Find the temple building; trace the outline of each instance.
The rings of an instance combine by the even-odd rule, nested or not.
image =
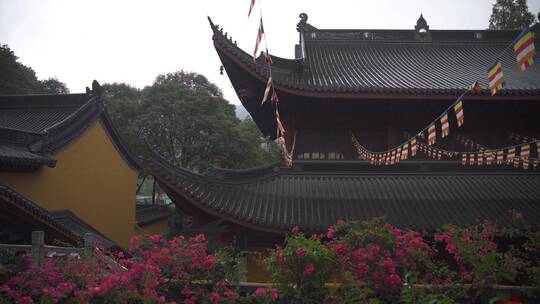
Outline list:
[[[12,243],[29,242],[31,230],[44,230],[47,244],[56,240],[72,244],[79,244],[85,232],[93,232],[105,248],[128,248],[130,238],[136,233],[135,226],[137,222],[135,195],[140,166],[137,161],[127,150],[114,128],[102,101],[102,88],[95,80],[92,89],[83,94],[0,96],[0,243]]]
[[[422,16],[410,30],[344,29],[320,29],[308,23],[307,14],[301,14],[297,28],[299,39],[293,60],[271,55],[273,88],[279,97],[279,103],[268,101],[261,105],[270,70],[263,53],[255,60],[210,20],[215,49],[240,100],[264,135],[272,139],[277,138],[276,105],[285,131],[285,144],[292,158],[292,167],[279,164],[246,170],[214,169],[203,175],[175,166],[157,151],[151,152],[149,170],[183,214],[185,231],[213,231],[215,239],[225,243],[233,239],[245,250],[256,251],[271,246],[295,226],[308,233],[318,233],[340,220],[355,220],[381,217],[399,227],[432,231],[447,223],[467,225],[481,219],[489,219],[500,225],[512,224],[509,209],[520,211],[530,225],[540,229],[540,178],[537,147],[534,143],[528,159],[531,165],[526,169],[520,165],[479,162],[462,164],[462,154],[511,146],[540,138],[540,58],[524,72],[519,70],[513,50],[505,51],[521,31],[467,30],[433,30]],[[464,92],[462,99],[466,122],[458,129],[455,115],[449,115],[450,134],[442,139],[440,127],[436,129],[437,142],[431,146],[419,139],[417,155],[391,165],[377,164],[363,158],[355,141],[370,151],[383,151],[396,147],[422,130],[442,113]],[[501,60],[506,80],[505,88],[492,97],[488,88],[487,69],[497,59]],[[252,257],[248,257],[248,281],[265,280]],[[473,91],[466,91],[476,81],[480,85]],[[540,28],[537,23],[532,30],[539,36]],[[444,155],[434,155],[432,151],[445,151]]]

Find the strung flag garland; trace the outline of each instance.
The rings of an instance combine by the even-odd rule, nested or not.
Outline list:
[[[512,44],[516,57],[517,64],[521,71],[525,71],[528,67],[534,63],[534,57],[536,53],[534,45],[534,41],[535,39],[534,34],[531,30],[531,28],[527,28],[516,38]]]
[[[461,127],[463,125],[464,121],[463,104],[461,100],[460,100],[455,104],[454,109],[456,115],[457,125],[459,127]]]

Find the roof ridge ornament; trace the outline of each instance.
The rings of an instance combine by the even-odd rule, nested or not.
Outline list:
[[[304,31],[305,28],[307,24],[308,16],[306,13],[300,13],[299,16],[300,20],[297,25],[297,31]]]
[[[423,14],[421,14],[415,26],[415,32],[414,37],[415,35],[415,40],[420,41],[431,41],[431,34],[429,31],[429,26],[427,22],[423,16]]]

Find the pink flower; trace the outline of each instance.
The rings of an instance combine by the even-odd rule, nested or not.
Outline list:
[[[334,239],[335,227],[336,226],[331,226],[328,228],[327,235],[326,233],[327,238],[332,239]]]
[[[304,248],[300,247],[296,249],[295,252],[296,256],[299,257],[301,256],[306,252]]]
[[[336,253],[342,256],[347,254],[349,250],[347,245],[345,244],[337,244],[335,248]]]
[[[219,303],[221,299],[220,295],[218,293],[214,292],[210,295],[210,301],[215,304],[215,303]]]
[[[389,281],[390,285],[395,286],[399,285],[401,284],[401,280],[399,276],[397,274],[394,274],[390,275]]]
[[[157,234],[153,234],[155,235],[151,235],[149,238],[150,241],[155,244],[156,243],[162,242],[161,241],[161,236]]]
[[[263,288],[260,288],[260,287],[256,289],[255,294],[257,297],[261,298],[265,296],[266,292],[267,291]]]
[[[279,291],[275,288],[271,288],[270,287],[269,292],[271,299],[275,301],[279,297],[278,292]]]
[[[206,269],[210,269],[214,267],[215,259],[213,255],[208,255],[205,260],[203,265]]]
[[[309,263],[306,267],[304,271],[304,275],[309,276],[313,274],[315,270],[314,265],[311,263]]]
[[[337,225],[340,225],[345,224],[345,221],[341,219],[340,218],[337,222]]]
[[[298,226],[294,226],[291,230],[292,234],[296,234],[300,232],[300,228]]]
[[[204,235],[205,234],[200,234],[196,236],[195,239],[196,242],[204,242],[206,239]]]

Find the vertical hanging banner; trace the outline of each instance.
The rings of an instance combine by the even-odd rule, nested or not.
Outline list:
[[[441,126],[441,137],[444,138],[449,135],[449,128],[448,115],[446,112],[440,120]]]
[[[454,107],[454,109],[456,116],[457,123],[458,127],[461,127],[463,125],[464,121],[463,104],[461,100],[460,99]]]
[[[260,18],[260,24],[257,35],[255,47],[253,54],[253,61],[256,62],[256,57],[260,43],[262,39],[264,33],[263,22],[262,18]]]
[[[435,124],[432,124],[428,129],[428,144],[431,145],[435,144],[436,140],[436,133]]]
[[[516,57],[517,64],[521,71],[525,71],[528,67],[534,63],[534,57],[536,53],[534,45],[534,41],[535,39],[534,34],[531,30],[531,28],[527,28],[516,38],[512,44]]]
[[[255,4],[255,1],[257,0],[250,0],[250,6],[248,14],[248,19],[250,15]]]
[[[272,77],[271,74],[267,81],[266,87],[264,93],[263,98],[261,102],[261,105],[265,103],[268,98],[268,96],[272,87]]]
[[[411,140],[411,156],[415,156],[417,152],[417,142],[416,138],[415,138]]]
[[[495,64],[488,68],[488,70],[487,75],[488,73],[489,88],[491,92],[491,95],[494,95],[500,90],[504,87],[505,81],[504,74],[503,76],[502,66],[500,62],[496,62]]]

